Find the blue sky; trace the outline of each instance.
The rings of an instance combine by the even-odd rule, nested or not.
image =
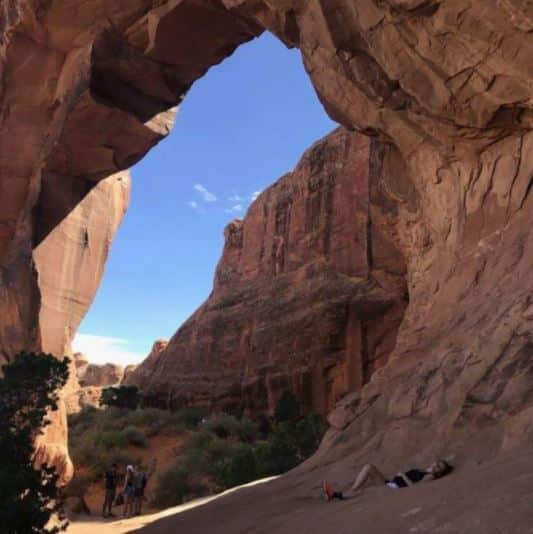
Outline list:
[[[287,49],[269,33],[241,47],[233,55],[195,84],[180,108],[173,132],[132,169],[133,184],[130,207],[113,245],[102,284],[74,342],[74,349],[84,352],[94,362],[138,363],[147,355],[154,340],[170,337],[210,293],[216,264],[223,246],[223,229],[230,220],[243,216],[254,195],[293,168],[303,153],[310,145],[335,127],[322,108],[303,67],[299,51]]]

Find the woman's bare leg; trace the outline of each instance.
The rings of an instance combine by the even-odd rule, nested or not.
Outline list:
[[[371,464],[366,464],[361,470],[354,483],[350,489],[343,495],[347,498],[351,497],[355,495],[363,488],[371,484],[374,485],[386,485],[386,480],[385,476],[381,473],[377,467]]]

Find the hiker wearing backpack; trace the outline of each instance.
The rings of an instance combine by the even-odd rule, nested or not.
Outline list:
[[[147,484],[148,478],[142,469],[142,466],[138,466],[135,473],[134,482],[134,515],[141,515],[142,509],[142,505],[145,498],[145,489]]]

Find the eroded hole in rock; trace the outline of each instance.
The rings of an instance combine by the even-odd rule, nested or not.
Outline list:
[[[338,129],[315,144],[303,157],[296,168],[265,190],[251,206],[244,220],[235,220],[226,227],[224,252],[217,267],[213,291],[209,298],[163,348],[159,346],[128,380],[139,385],[150,397],[153,404],[172,408],[193,404],[254,417],[271,414],[277,401],[286,389],[295,393],[305,410],[326,413],[347,393],[360,389],[378,368],[385,364],[396,343],[396,335],[408,301],[405,264],[394,238],[396,208],[381,189],[381,168],[370,165],[372,158],[385,156],[386,150],[362,136]]]
[[[192,404],[251,417],[270,415],[284,390],[293,391],[304,410],[326,414],[346,394],[360,389],[389,358],[407,304],[406,269],[395,235],[397,206],[386,193],[384,163],[391,148],[340,127],[316,141],[335,126],[325,115],[298,60],[269,35],[247,46],[201,80],[188,96],[172,136],[133,170],[134,191],[129,215],[117,241],[102,290],[74,346],[89,352],[93,343],[112,360],[114,348],[104,347],[105,339],[130,339],[138,348],[174,331],[181,319],[185,321],[168,343],[157,342],[148,358],[123,381],[139,385],[153,406],[177,408]],[[233,217],[224,232],[225,242],[210,296],[190,318],[185,320],[194,302],[202,302],[201,287],[206,292],[218,256],[220,228]],[[111,312],[126,325],[105,329],[101,319]],[[131,312],[115,301],[121,287],[133,304]],[[115,344],[116,359],[140,358]],[[297,72],[279,80],[279,72]],[[304,152],[293,171],[287,171]],[[132,324],[141,325],[133,335]]]

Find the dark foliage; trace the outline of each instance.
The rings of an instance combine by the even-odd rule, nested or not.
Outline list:
[[[132,410],[136,410],[141,401],[141,395],[138,388],[132,385],[122,385],[120,386],[113,386],[103,389],[100,400],[100,405],[105,406],[121,408]]]
[[[298,401],[294,395],[290,391],[285,391],[279,400],[276,406],[274,417],[275,423],[292,422],[297,421],[300,417],[300,409]]]
[[[60,506],[58,502],[58,476],[54,468],[45,465],[35,467],[32,460],[35,450],[35,439],[48,423],[45,417],[49,410],[57,410],[58,392],[68,379],[68,358],[61,361],[48,354],[38,354],[23,352],[2,368],[3,376],[0,380],[0,456],[2,460],[0,464],[0,522],[2,532],[8,534],[37,533],[52,534],[65,529],[67,525],[62,519]],[[46,528],[51,517],[57,517],[59,526]]]

